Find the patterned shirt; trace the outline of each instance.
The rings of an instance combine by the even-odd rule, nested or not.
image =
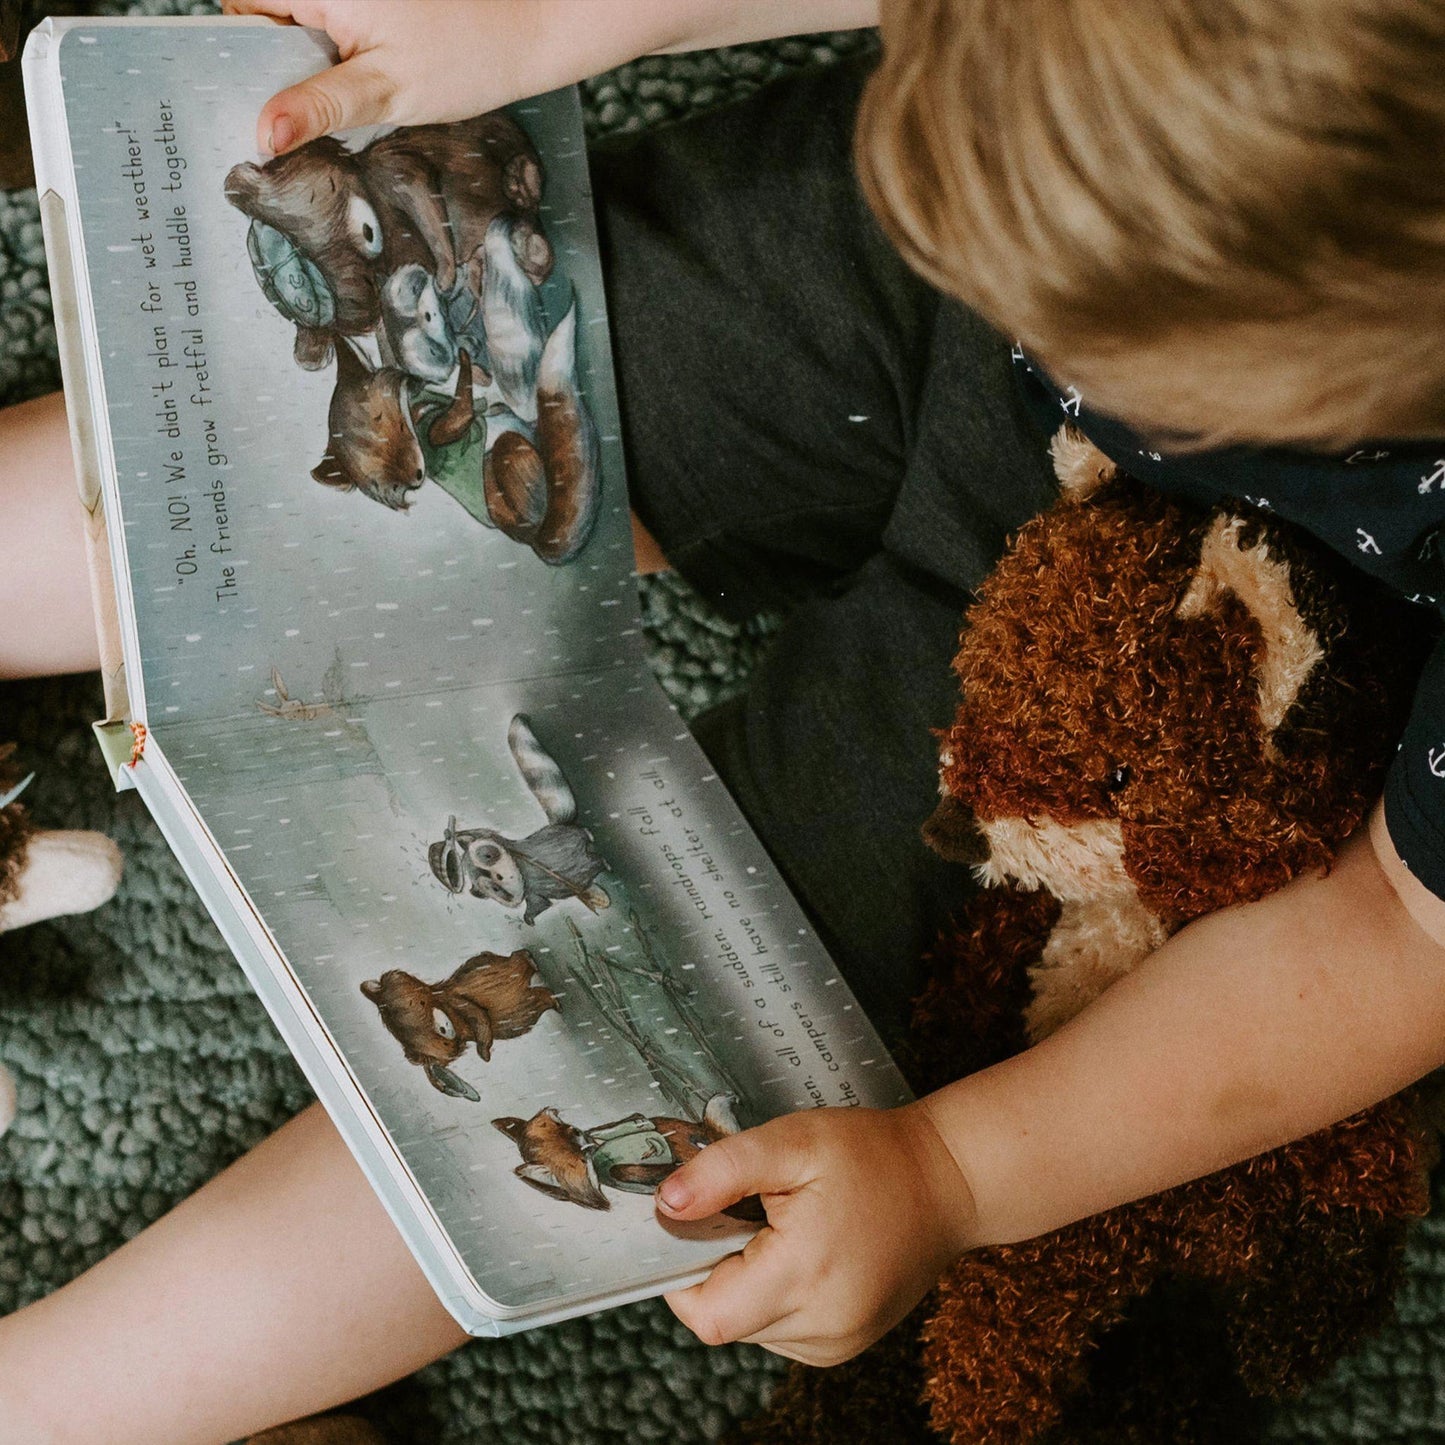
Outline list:
[[[1049,435],[1067,420],[1129,474],[1171,495],[1207,507],[1223,499],[1237,500],[1273,513],[1301,527],[1419,607],[1420,627],[1438,634],[1445,611],[1445,440],[1368,443],[1341,457],[1277,449],[1234,448],[1182,454],[1160,453],[1119,421],[1089,410],[1073,387],[1059,387],[1015,345],[1015,369],[1029,410]],[[1387,776],[1384,797],[1387,828],[1401,861],[1435,894],[1445,900],[1445,640],[1437,640],[1421,675],[1407,727]]]

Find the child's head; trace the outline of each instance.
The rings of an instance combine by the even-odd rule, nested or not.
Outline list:
[[[884,54],[859,117],[858,162],[868,196],[890,234],[921,273],[1021,340],[1061,383],[1076,384],[1090,403],[1156,435],[1195,434],[1200,442],[1247,441],[1329,447],[1371,437],[1445,435],[1445,6],[1420,0],[882,0]]]

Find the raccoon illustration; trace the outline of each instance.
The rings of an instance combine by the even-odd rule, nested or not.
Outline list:
[[[488,827],[459,828],[453,815],[442,840],[429,845],[429,864],[436,879],[454,895],[465,894],[523,912],[523,922],[529,926],[557,901],[575,899],[594,912],[610,906],[610,896],[596,880],[608,867],[596,850],[591,832],[577,822],[576,799],[562,770],[537,740],[525,715],[514,715],[508,730],[508,745],[522,777],[548,820],[545,825],[520,840]]]

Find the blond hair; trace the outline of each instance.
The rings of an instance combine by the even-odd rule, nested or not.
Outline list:
[[[1062,384],[1077,385],[1087,401],[1163,438],[1337,447],[1372,437],[1445,435],[1445,4],[1438,0],[882,0],[883,54],[860,111],[856,158],[867,196],[886,229],[918,271],[1024,344]]]

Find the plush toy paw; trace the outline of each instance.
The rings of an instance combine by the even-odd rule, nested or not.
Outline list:
[[[85,831],[41,831],[30,836],[12,897],[0,906],[0,933],[51,918],[90,911],[104,904],[115,894],[122,872],[122,855],[114,843],[101,834]]]

